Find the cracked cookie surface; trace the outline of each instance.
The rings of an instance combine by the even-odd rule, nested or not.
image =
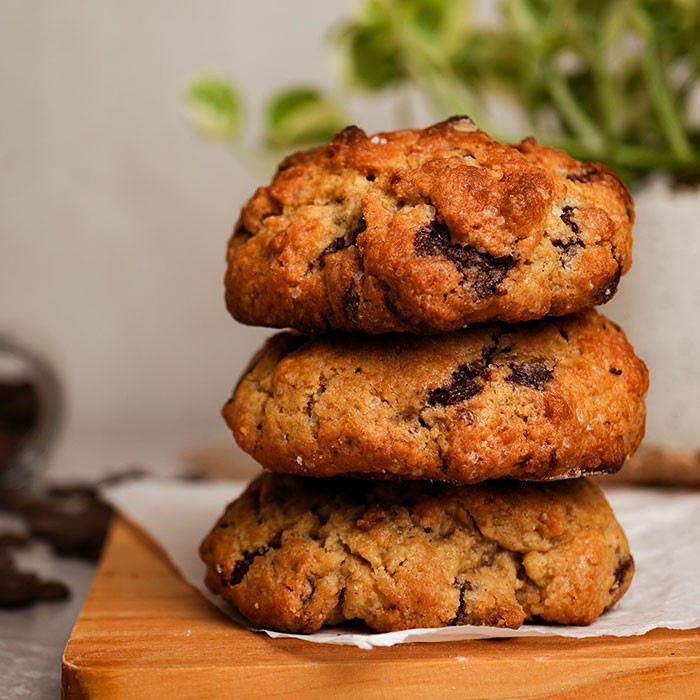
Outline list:
[[[240,446],[268,470],[314,476],[351,475],[379,478],[437,479],[468,484],[491,478],[546,480],[617,471],[642,440],[645,420],[644,398],[649,381],[645,365],[637,358],[621,330],[591,309],[581,314],[514,325],[490,324],[439,336],[390,335],[381,337],[338,334],[311,338],[289,332],[271,338],[240,381],[222,412]]]
[[[620,181],[603,165],[580,162],[560,151],[540,146],[530,138],[515,146],[500,145],[465,118],[454,118],[422,130],[405,130],[368,136],[356,126],[345,129],[328,146],[294,154],[283,161],[270,185],[260,188],[243,207],[228,246],[228,268],[225,281],[227,306],[234,317],[244,323],[314,332],[336,329],[372,333],[398,332],[431,333],[452,331],[473,323],[491,321],[517,322],[572,313],[612,298],[620,277],[630,266],[634,211],[631,197]]]
[[[467,486],[410,482],[375,482],[346,478],[320,479],[267,473],[256,479],[239,499],[230,505],[201,545],[200,554],[207,566],[207,586],[232,604],[255,625],[284,631],[308,633],[349,620],[360,620],[376,631],[469,624],[516,628],[528,620],[587,625],[621,598],[631,583],[634,565],[625,536],[599,488],[584,479],[543,484],[503,481]]]

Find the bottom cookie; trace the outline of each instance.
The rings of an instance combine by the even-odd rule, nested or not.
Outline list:
[[[494,481],[464,487],[433,482],[375,482],[340,477],[323,479],[265,473],[252,482],[244,494],[230,505],[199,548],[207,569],[206,584],[257,626],[292,632],[310,633],[347,620],[360,620],[376,631],[469,624],[516,628],[527,620],[586,626],[621,598],[629,586],[635,569],[626,538],[600,488],[584,479],[545,483]]]

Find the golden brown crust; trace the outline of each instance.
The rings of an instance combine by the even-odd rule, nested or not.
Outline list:
[[[640,443],[644,431],[647,372],[620,330],[592,309],[578,315],[517,325],[488,325],[441,336],[397,335],[378,337],[332,335],[314,338],[285,333],[273,336],[222,411],[239,445],[270,471],[322,476],[349,474],[380,478],[438,479],[469,484],[491,478],[546,480],[617,470]]]
[[[229,507],[201,545],[200,553],[207,566],[207,586],[237,607],[254,625],[305,634],[347,620],[361,620],[376,631],[469,624],[517,628],[526,620],[587,625],[621,598],[631,583],[634,567],[626,538],[599,488],[583,479],[545,484],[500,481],[470,486],[453,486],[435,483],[370,482],[351,479],[321,479],[265,474],[252,483],[244,494]]]
[[[293,155],[282,162],[271,184],[258,190],[244,206],[229,244],[225,299],[233,316],[244,323],[319,332],[335,329],[373,333],[400,331],[427,333],[452,331],[476,322],[495,321],[515,322],[571,313],[610,299],[631,262],[631,226],[635,214],[629,194],[617,178],[603,165],[579,162],[562,152],[537,145],[531,138],[514,147],[498,144],[463,117],[420,130],[405,130],[369,136],[356,127],[347,127],[329,146]]]

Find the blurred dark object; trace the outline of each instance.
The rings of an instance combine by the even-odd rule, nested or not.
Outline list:
[[[0,608],[24,607],[40,602],[64,600],[71,596],[69,589],[60,581],[44,580],[36,573],[20,571],[15,563],[11,550],[28,546],[34,539],[46,542],[59,557],[77,557],[94,563],[99,559],[113,515],[113,509],[99,497],[99,488],[128,479],[138,478],[148,473],[144,469],[133,467],[111,474],[95,484],[77,483],[48,486],[41,491],[10,487],[0,487],[0,511],[18,517],[25,527],[25,531],[9,530],[0,533]]]
[[[658,486],[687,487],[700,488],[700,451],[668,449],[658,446],[640,447],[636,454],[632,456],[619,472],[613,475],[608,475],[599,483],[607,485],[614,483],[639,484]]]
[[[27,486],[35,480],[44,465],[61,423],[63,406],[62,393],[56,371],[42,353],[24,340],[20,340],[6,332],[0,332],[0,486],[20,487]]]
[[[15,531],[0,532],[0,608],[11,608],[26,607],[37,602],[55,602],[65,600],[70,597],[70,591],[64,584],[58,581],[41,579],[35,572],[25,572],[18,569],[12,555],[12,549],[26,546],[29,540],[26,536]]]
[[[16,461],[20,451],[37,428],[40,420],[41,409],[40,400],[35,386],[28,380],[11,380],[0,378],[0,470],[9,469]]]
[[[63,487],[58,495],[51,492],[37,493],[19,489],[5,489],[0,491],[0,509],[19,516],[24,522],[30,535],[48,543],[56,553],[65,556],[73,556],[91,561],[98,559],[112,516],[112,508],[100,500],[94,487],[79,485],[71,488]]]

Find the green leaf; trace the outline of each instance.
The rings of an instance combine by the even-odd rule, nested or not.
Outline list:
[[[317,89],[309,87],[297,87],[285,91],[275,96],[267,107],[266,139],[269,145],[276,148],[296,147],[315,144],[329,141],[337,131],[343,128],[345,121],[337,107]]]
[[[498,134],[502,127],[488,109],[492,97],[499,95],[520,108],[525,130],[536,135],[542,142],[560,146],[581,157],[600,159],[630,178],[661,169],[700,179],[700,157],[694,101],[700,87],[700,0],[493,0],[502,13],[498,24],[480,25],[471,0],[356,0],[356,9],[333,34],[345,65],[349,87],[412,100],[415,89],[438,114],[472,113],[483,127]],[[296,87],[278,94],[267,108],[266,143],[273,149],[303,146],[327,140],[347,122],[335,104],[316,89]],[[192,121],[202,133],[231,140],[238,134],[243,118],[240,98],[234,87],[220,78],[202,78],[189,88],[187,102]]]
[[[348,33],[348,64],[350,82],[360,87],[374,91],[399,82],[406,77],[406,73],[401,64],[401,56],[388,24],[379,23],[373,26],[353,27]]]
[[[243,102],[236,88],[228,80],[215,76],[202,76],[191,83],[186,91],[185,100],[189,119],[198,132],[205,136],[225,140],[235,139],[241,130],[244,115]]]
[[[437,42],[441,40],[449,29],[448,23],[455,20],[454,10],[459,8],[460,3],[455,0],[401,0],[396,3],[398,16],[404,25],[410,26],[413,31],[430,41]]]

